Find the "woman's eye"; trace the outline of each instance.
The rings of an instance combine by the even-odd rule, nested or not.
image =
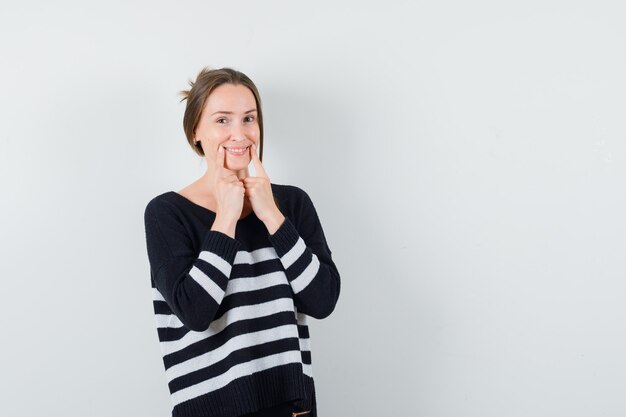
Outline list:
[[[219,118],[218,120],[217,118],[217,123],[223,124],[226,120],[225,118]]]
[[[254,120],[254,117],[252,116],[248,116],[247,118],[246,116],[246,121],[250,121],[250,122]]]

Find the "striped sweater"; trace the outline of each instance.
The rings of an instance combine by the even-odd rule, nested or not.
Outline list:
[[[270,184],[285,220],[273,236],[253,212],[237,222],[234,239],[224,233],[210,230],[216,214],[171,190],[155,197],[146,206],[144,217],[156,326],[172,403],[172,417],[224,416],[234,417],[285,402],[293,402],[303,410],[316,410],[315,393],[307,316],[319,319],[325,318],[334,310],[340,291],[340,277],[332,258],[316,211],[308,194],[297,186]]]

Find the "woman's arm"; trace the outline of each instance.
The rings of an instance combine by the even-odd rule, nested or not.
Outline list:
[[[203,331],[207,329],[214,318],[224,296],[234,261],[240,242],[221,232],[214,230],[208,231],[201,245],[199,255],[193,248],[192,242],[183,224],[165,202],[151,201],[147,206],[144,214],[146,241],[152,276],[156,287],[170,308],[185,326],[195,331]]]
[[[304,190],[299,189],[301,194],[301,204],[297,205],[294,222],[297,226],[287,217],[275,233],[268,236],[282,263],[294,294],[294,303],[298,311],[318,319],[322,319],[328,317],[334,309],[340,293],[340,276],[331,256],[331,251],[327,244],[319,218],[310,197]]]

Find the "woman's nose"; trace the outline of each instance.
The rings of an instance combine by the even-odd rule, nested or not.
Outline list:
[[[245,132],[243,127],[239,124],[234,124],[231,133],[232,139],[236,141],[240,141],[244,140],[245,136]]]

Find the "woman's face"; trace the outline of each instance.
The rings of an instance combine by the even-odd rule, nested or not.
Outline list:
[[[201,142],[208,163],[214,165],[219,147],[225,147],[225,158],[224,163],[225,167],[235,172],[240,179],[247,176],[247,167],[251,161],[249,147],[253,144],[259,145],[260,129],[257,119],[257,110],[256,103],[253,93],[245,85],[222,84],[214,89],[207,99],[196,129],[195,138]]]

